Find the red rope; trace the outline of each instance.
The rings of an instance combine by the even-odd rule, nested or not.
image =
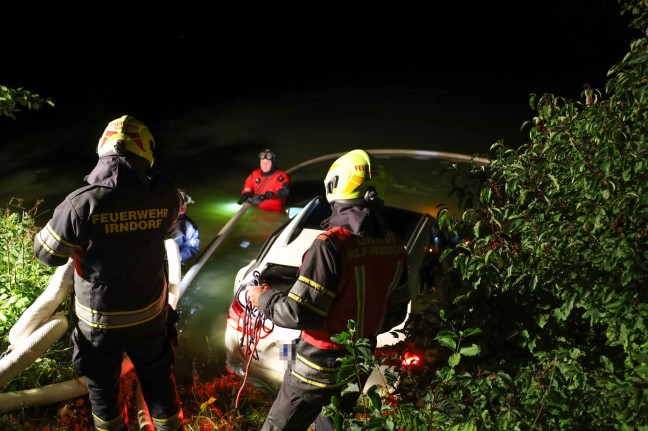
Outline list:
[[[236,397],[235,408],[238,409],[239,405],[239,400],[243,390],[246,384],[248,379],[249,371],[260,337],[262,326],[262,319],[260,318],[260,314],[258,314],[255,320],[254,327],[254,337],[252,349],[248,351],[249,343],[246,343],[246,356],[250,355],[249,356],[246,366],[244,378],[241,386]]]
[[[237,394],[235,405],[235,408],[238,409],[240,397],[247,382],[251,363],[255,356],[257,346],[261,337],[261,333],[263,328],[263,322],[264,318],[261,313],[257,311],[257,315],[252,322],[252,318],[254,307],[248,302],[246,294],[246,304],[242,319],[242,323],[241,327],[243,332],[240,343],[245,344],[244,355],[248,357],[243,382]]]

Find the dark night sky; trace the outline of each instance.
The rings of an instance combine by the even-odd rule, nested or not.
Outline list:
[[[69,182],[85,176],[97,157],[91,149],[108,121],[128,113],[144,121],[160,143],[156,164],[163,172],[188,187],[217,189],[227,175],[238,178],[242,160],[267,146],[283,154],[285,166],[291,166],[307,158],[345,149],[349,146],[417,148],[473,154],[486,152],[499,139],[512,146],[526,142],[529,133],[519,127],[534,115],[528,103],[530,93],[550,93],[577,99],[584,84],[603,90],[608,70],[629,51],[632,38],[639,36],[628,28],[629,17],[621,15],[617,0],[579,0],[428,2],[426,7],[405,2],[383,7],[347,2],[341,6],[312,2],[299,6],[233,6],[227,2],[198,2],[187,0],[167,6],[140,6],[111,2],[7,2],[0,12],[0,84],[24,88],[54,100],[56,108],[17,114],[17,121],[0,116],[0,160],[5,181],[0,181],[0,194],[13,195],[20,183],[22,196],[42,197],[45,188],[51,196],[69,191]]]
[[[541,2],[453,2],[428,2],[428,6],[401,3],[385,7],[315,3],[293,7],[247,7],[224,5],[205,6],[193,1],[174,2],[169,6],[128,6],[122,3],[78,2],[76,7],[50,2],[34,7],[4,6],[0,36],[3,41],[1,84],[28,89],[57,102],[56,115],[79,120],[116,105],[121,112],[154,112],[173,115],[196,107],[243,99],[267,99],[291,92],[325,93],[327,89],[343,87],[387,97],[396,93],[428,98],[436,102],[472,101],[488,107],[500,102],[528,110],[528,94],[547,92],[577,98],[584,84],[603,89],[608,69],[623,57],[633,36],[616,0],[549,0]]]

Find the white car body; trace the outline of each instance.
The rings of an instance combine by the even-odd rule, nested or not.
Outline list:
[[[229,371],[247,378],[252,383],[280,386],[284,372],[294,355],[294,343],[300,336],[300,331],[275,326],[268,320],[264,321],[258,336],[246,336],[246,328],[258,314],[256,309],[246,311],[245,285],[254,281],[256,273],[273,288],[286,291],[293,286],[304,253],[323,230],[319,227],[321,220],[330,214],[330,206],[324,197],[315,197],[293,218],[269,237],[256,258],[237,272],[234,284],[234,299],[229,310],[227,327],[225,336],[226,366]],[[413,298],[429,286],[426,274],[428,264],[437,260],[429,257],[438,256],[436,219],[428,214],[385,206],[385,217],[393,221],[389,224],[402,236],[408,256],[409,282]],[[389,331],[378,336],[378,347],[393,344],[404,338]],[[380,381],[380,376],[372,376],[367,386]]]

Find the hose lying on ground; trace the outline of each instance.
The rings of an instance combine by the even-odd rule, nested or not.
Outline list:
[[[74,269],[72,260],[69,260],[67,264],[58,267],[52,276],[46,289],[27,309],[13,326],[10,330],[8,339],[10,344],[9,349],[14,349],[26,339],[46,321],[50,318],[56,309],[65,299],[71,293],[73,282],[73,273]]]
[[[49,347],[64,335],[68,328],[67,318],[64,313],[58,313],[45,321],[43,325],[38,328],[19,344],[12,349],[10,353],[3,357],[0,363],[0,387],[3,386],[24,370],[49,349]]]

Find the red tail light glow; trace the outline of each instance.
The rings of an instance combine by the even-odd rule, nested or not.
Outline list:
[[[416,352],[404,352],[402,359],[402,365],[406,367],[409,366],[416,366],[421,364],[422,363],[422,359],[421,355]]]

